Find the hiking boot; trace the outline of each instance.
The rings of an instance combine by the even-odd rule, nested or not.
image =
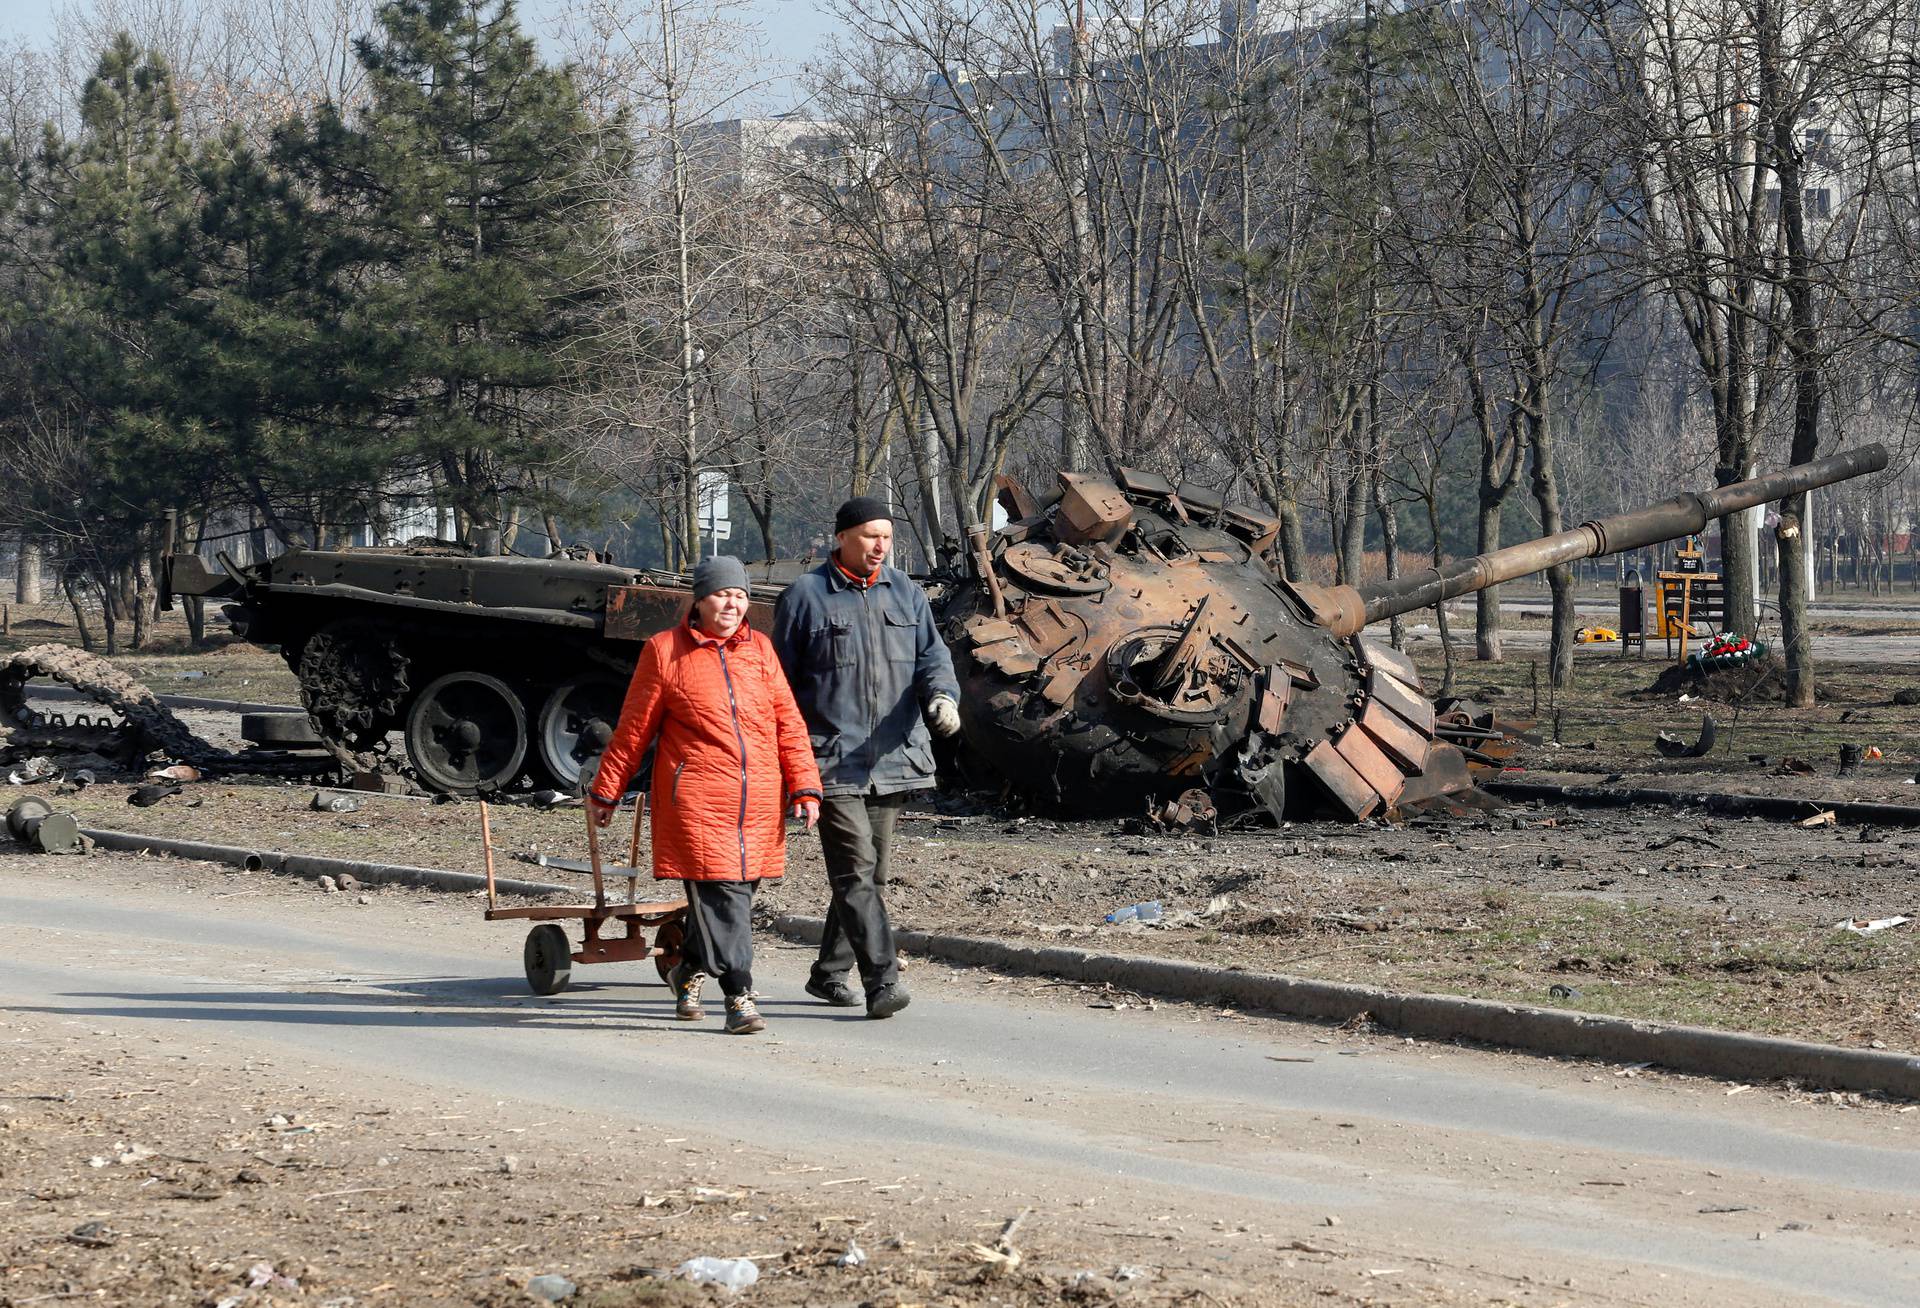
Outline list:
[[[891,1017],[909,1006],[910,996],[903,986],[894,983],[881,986],[867,996],[867,1018],[880,1019]]]
[[[728,996],[726,1002],[727,1014],[725,1022],[725,1031],[730,1034],[754,1034],[766,1030],[766,1023],[758,1013],[752,995]]]
[[[804,988],[806,993],[833,1007],[859,1007],[862,1000],[845,981],[835,978],[810,977]]]
[[[701,1001],[701,992],[706,979],[706,975],[682,963],[670,969],[667,978],[667,982],[675,997],[675,1018],[685,1021],[700,1021],[706,1016]]]

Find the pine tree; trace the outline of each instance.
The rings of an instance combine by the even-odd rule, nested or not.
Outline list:
[[[220,434],[231,498],[250,503],[284,540],[323,545],[333,525],[364,521],[392,471],[392,450],[376,428],[380,397],[363,363],[376,349],[353,320],[354,282],[351,274],[364,250],[362,244],[317,212],[287,172],[255,151],[237,125],[197,151],[194,170],[200,205],[193,235],[193,259],[202,286],[193,308],[195,332],[175,364],[182,406],[192,406],[208,428]]]
[[[368,108],[350,122],[327,110],[288,148],[288,155],[311,177],[319,202],[364,245],[347,330],[363,340],[365,378],[379,392],[396,455],[439,480],[478,545],[497,551],[504,512],[539,499],[536,479],[527,475],[559,453],[543,410],[565,374],[569,349],[586,332],[585,308],[596,292],[603,209],[599,183],[616,148],[616,134],[589,121],[570,72],[542,65],[507,0],[392,0],[378,9],[377,31],[356,44],[372,96]]]
[[[195,205],[189,162],[167,63],[122,34],[104,52],[82,92],[78,136],[67,141],[49,127],[33,152],[12,149],[14,214],[21,224],[19,295],[10,302],[11,329],[31,331],[33,348],[26,403],[44,407],[31,419],[43,456],[22,474],[42,482],[39,498],[64,516],[53,527],[67,556],[98,585],[106,601],[109,648],[115,643],[115,617],[131,615],[136,647],[143,639],[152,601],[151,551],[161,512],[207,481],[220,453],[200,422],[169,403],[177,390],[172,368],[190,324],[179,310],[193,296],[194,276],[187,240]]]

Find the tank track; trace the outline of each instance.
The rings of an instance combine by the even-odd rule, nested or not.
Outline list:
[[[0,710],[9,725],[32,729],[53,725],[25,705],[25,683],[35,676],[57,680],[119,713],[142,752],[159,751],[176,761],[194,764],[226,759],[228,754],[200,738],[154,696],[152,691],[104,659],[69,646],[48,643],[8,655],[0,665]]]
[[[134,754],[160,753],[170,761],[195,766],[269,774],[307,772],[307,765],[244,759],[199,737],[148,688],[105,659],[70,646],[45,643],[0,658],[0,728],[34,737],[66,730],[66,725],[30,709],[25,700],[25,684],[34,677],[46,677],[71,687],[119,714],[125,723],[115,731]]]
[[[303,704],[323,744],[349,776],[369,774],[397,777],[417,787],[418,781],[409,765],[394,753],[386,737],[399,723],[400,708],[408,691],[411,662],[401,641],[367,624],[343,622],[315,632],[300,649],[296,668]]]

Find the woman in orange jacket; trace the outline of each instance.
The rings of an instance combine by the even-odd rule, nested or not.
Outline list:
[[[703,560],[694,571],[694,605],[685,623],[651,637],[640,654],[614,735],[603,754],[588,798],[594,822],[605,827],[647,749],[657,741],[651,791],[653,871],[656,879],[683,881],[690,911],[683,961],[668,975],[679,1019],[704,1018],[699,996],[705,974],[716,976],[726,996],[728,1033],[751,1034],[766,1029],[752,999],[751,905],[758,883],[783,876],[787,812],[814,827],[819,815],[821,784],[806,728],[769,638],[747,626],[748,580],[743,564],[730,556]]]

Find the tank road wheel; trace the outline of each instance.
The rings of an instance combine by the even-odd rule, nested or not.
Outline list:
[[[533,926],[526,939],[523,955],[526,978],[531,990],[538,995],[554,995],[565,989],[569,983],[572,962],[569,938],[563,928],[552,922]]]
[[[592,677],[573,680],[556,687],[542,705],[536,720],[534,742],[538,763],[559,788],[578,794],[590,779],[585,769],[603,751],[618,720],[625,688],[610,679]]]
[[[653,958],[662,981],[667,981],[669,971],[681,962],[686,935],[685,921],[676,918],[661,925],[655,932],[654,946],[663,952]]]
[[[510,785],[519,775],[526,756],[528,736],[525,712],[513,690],[500,680],[484,673],[463,671],[446,674],[427,685],[410,710],[404,730],[407,755],[422,778],[434,791],[463,794],[488,794]]]

